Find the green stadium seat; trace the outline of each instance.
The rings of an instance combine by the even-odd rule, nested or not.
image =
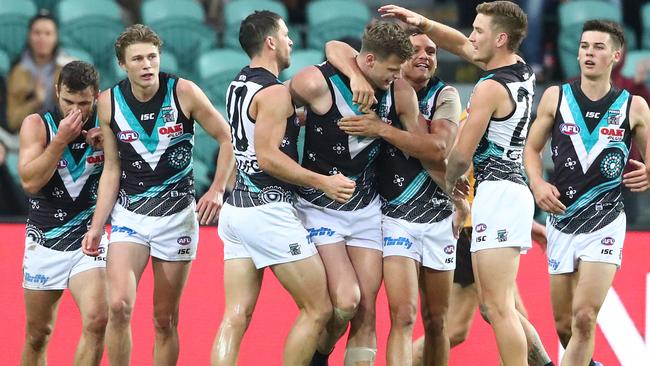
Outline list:
[[[268,10],[276,13],[284,19],[288,19],[288,13],[285,5],[278,1],[266,0],[239,0],[226,3],[224,7],[224,46],[232,48],[240,48],[239,39],[239,30],[241,21],[256,10]]]
[[[28,31],[28,24],[30,19],[36,14],[37,10],[36,6],[30,0],[0,0],[0,48],[4,49],[11,61],[18,56],[26,44],[26,39]]]
[[[366,25],[370,21],[371,17],[368,6],[361,2],[346,0],[317,0],[319,1],[309,2],[306,9],[308,26],[307,33],[307,48],[322,49],[324,45],[327,41],[340,39],[346,37],[357,37],[361,38]]]
[[[45,9],[51,12],[51,13],[55,13],[56,9],[57,6],[60,1],[61,0],[34,0],[35,6],[39,9]]]
[[[118,5],[112,0],[95,0],[91,1],[81,0],[63,0],[58,4],[57,11],[59,15],[60,31],[60,40],[65,47],[80,48],[88,52],[95,62],[95,66],[103,72],[110,71],[114,56],[114,41],[124,29],[121,18],[121,11]]]
[[[324,55],[322,50],[308,49],[302,50],[296,50],[292,52],[291,57],[291,63],[290,67],[284,70],[281,74],[280,79],[284,81],[290,79],[299,71],[304,68],[309,66],[314,65],[321,63],[324,59]]]
[[[0,76],[5,77],[8,73],[10,69],[11,65],[11,61],[8,56],[6,52],[0,49]]]
[[[199,124],[200,123],[195,123],[194,138],[194,158],[210,167],[214,166],[216,163],[216,159],[215,157],[218,150],[219,146],[218,142],[203,129]]]
[[[606,19],[615,21],[622,24],[623,17],[621,8],[607,1],[591,0],[575,0],[561,3],[559,7],[559,23],[561,29],[576,24],[582,25],[585,21],[593,19]]]
[[[209,166],[202,162],[198,160],[194,160],[192,166],[193,167],[194,185],[196,197],[197,201],[205,193],[212,183],[210,175],[210,170]],[[194,151],[198,150],[195,147]]]
[[[645,49],[650,49],[650,3],[645,3],[641,8],[642,35],[641,47]]]
[[[141,12],[144,24],[148,25],[158,33],[164,42],[163,49],[167,52],[171,52],[176,58],[180,67],[177,71],[189,79],[194,79],[196,74],[194,67],[196,60],[201,53],[211,48],[216,42],[216,33],[204,24],[205,18],[204,10],[198,2],[192,1],[158,0],[151,0],[142,4]]]
[[[631,26],[624,25],[624,29],[626,48],[629,52],[629,50],[634,50],[638,49],[639,45],[638,40],[636,33],[633,28],[629,27]]]
[[[94,65],[94,60],[91,54],[84,50],[79,48],[69,47],[64,47],[62,50],[62,54],[67,58],[66,63],[73,60],[78,60],[86,62]]]
[[[230,49],[215,49],[202,54],[199,58],[197,66],[200,83],[204,91],[210,99],[213,105],[219,109],[223,109],[225,105],[227,88],[230,83],[244,66],[248,65],[250,60],[246,54],[242,51]]]
[[[637,64],[640,62],[650,62],[650,50],[633,50],[626,53],[623,67],[621,70],[621,74],[626,77],[630,78],[634,78],[636,73]]]
[[[570,26],[568,26],[560,30],[558,37],[558,51],[559,61],[565,80],[579,75],[580,72],[579,65],[577,58],[578,54],[579,44],[582,32],[582,24],[577,23]]]

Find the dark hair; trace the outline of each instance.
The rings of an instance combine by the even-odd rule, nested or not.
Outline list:
[[[140,24],[134,24],[125,29],[117,38],[114,45],[116,56],[119,62],[124,63],[125,61],[125,51],[128,46],[138,43],[150,43],[157,47],[160,53],[162,50],[163,42],[156,32],[147,26]]]
[[[99,75],[96,69],[89,63],[82,61],[72,61],[65,65],[61,71],[57,83],[57,87],[60,92],[62,85],[65,85],[70,92],[76,93],[84,91],[87,87],[92,87],[96,94],[99,90]]]
[[[589,20],[584,23],[583,26],[582,32],[593,31],[608,33],[613,42],[615,49],[621,49],[625,44],[625,38],[624,31],[620,24],[609,20],[598,19],[596,20]]]
[[[279,31],[279,22],[282,18],[276,13],[266,10],[255,11],[244,19],[241,23],[239,33],[239,41],[242,48],[247,54],[251,58],[257,55],[262,49],[266,37],[271,36],[275,36]]]
[[[372,21],[365,29],[362,40],[361,53],[371,53],[375,55],[380,59],[384,60],[388,58],[392,55],[396,55],[400,60],[405,61],[413,55],[414,51],[413,47],[408,35],[403,28],[396,23],[383,21]]]
[[[507,46],[510,51],[517,52],[521,44],[527,33],[527,15],[518,5],[510,1],[496,1],[492,2],[479,4],[476,8],[477,13],[486,15],[492,17],[492,23],[494,27],[508,35],[508,41]]]

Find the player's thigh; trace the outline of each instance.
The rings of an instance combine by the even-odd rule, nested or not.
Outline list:
[[[598,311],[602,305],[615,276],[617,268],[615,264],[608,263],[580,261],[579,264],[578,277],[573,300],[573,312],[585,307]]]
[[[42,330],[47,328],[52,329],[55,321],[58,308],[63,291],[64,290],[41,290],[23,289],[26,319],[26,323],[28,331],[32,330],[37,331]]]
[[[257,269],[251,258],[237,258],[224,261],[224,284],[225,306],[225,311],[236,313],[243,311],[252,314],[259,295],[263,279],[264,269]]]
[[[327,282],[322,262],[319,256],[315,255],[308,258],[276,265],[270,267],[285,289],[289,292],[299,307],[309,307],[313,308],[329,304],[329,296],[327,288]]]
[[[414,315],[417,310],[419,270],[420,266],[418,262],[411,258],[403,256],[389,256],[384,258],[383,263],[384,283],[391,313],[399,313],[407,309],[412,308]]]
[[[483,302],[490,302],[511,303],[514,307],[514,291],[519,262],[519,248],[515,247],[507,247],[505,248],[497,248],[482,250],[473,253],[473,264],[475,271],[475,277],[481,292],[479,292]]]
[[[135,298],[136,287],[147,264],[149,259],[149,247],[145,245],[128,242],[111,242],[108,249],[107,257],[106,272],[108,287],[109,300],[121,300],[127,298],[133,301]]]
[[[334,306],[340,305],[340,303],[350,301],[358,303],[360,296],[359,284],[355,270],[348,254],[346,246],[343,241],[338,243],[322,245],[317,246],[318,251],[326,273],[327,283],[328,289]]]
[[[152,257],[152,266],[154,278],[154,311],[159,311],[167,313],[177,312],[182,292],[188,277],[192,263],[191,261],[167,261]]]
[[[380,250],[371,249],[360,247],[347,246],[347,251],[359,282],[362,298],[366,297],[368,301],[372,302],[373,304],[382,281],[382,272],[383,255]]]
[[[444,316],[447,312],[449,304],[451,293],[453,277],[453,271],[448,270],[444,271],[435,270],[427,267],[423,267],[421,273],[421,284],[423,299],[423,310],[426,310],[430,316]]]
[[[70,278],[69,285],[69,289],[81,313],[84,320],[88,318],[100,318],[107,315],[106,272],[104,268],[93,268],[76,274]]]
[[[475,284],[464,286],[457,284],[452,284],[451,293],[449,301],[448,322],[449,333],[451,337],[456,334],[468,334],[474,315],[479,304],[479,298],[477,289]]]
[[[570,318],[572,311],[572,306],[575,288],[577,281],[577,272],[572,273],[554,274],[550,275],[550,286],[551,302],[554,315],[556,322],[560,321],[565,317]]]

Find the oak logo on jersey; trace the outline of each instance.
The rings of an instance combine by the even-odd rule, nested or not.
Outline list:
[[[574,135],[579,133],[581,128],[577,125],[573,123],[562,123],[560,126],[560,132],[565,135]]]
[[[117,137],[119,140],[125,143],[129,143],[135,141],[139,139],[139,133],[135,131],[131,130],[124,130],[126,131],[122,131],[118,132]]]
[[[167,136],[169,138],[173,138],[181,136],[183,133],[183,126],[180,122],[179,124],[176,124],[167,126],[163,126],[158,129],[159,135],[163,136]]]
[[[90,164],[100,164],[104,162],[104,156],[102,153],[101,155],[89,156],[86,159],[87,163]]]
[[[620,128],[602,127],[600,129],[600,134],[604,136],[610,141],[622,141],[624,137],[624,134],[625,130]]]

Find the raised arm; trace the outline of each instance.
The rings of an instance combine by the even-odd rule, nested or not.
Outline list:
[[[384,5],[378,9],[382,17],[390,17],[398,19],[410,25],[418,28],[437,44],[438,47],[445,49],[482,69],[486,67],[484,63],[474,61],[472,56],[473,52],[473,47],[468,38],[464,34],[453,28],[443,24],[429,19],[417,13],[395,5]]]
[[[104,162],[102,174],[100,178],[96,206],[91,223],[91,227],[84,237],[82,244],[82,250],[88,255],[94,256],[98,255],[97,249],[103,233],[104,227],[115,204],[119,190],[120,183],[121,165],[118,155],[116,138],[112,131],[110,126],[111,112],[111,94],[109,89],[100,94],[97,105],[97,111],[102,135],[104,154]]]
[[[256,112],[255,117],[255,136],[261,137],[255,139],[255,149],[259,166],[266,173],[284,181],[300,186],[316,188],[323,191],[327,196],[340,202],[345,202],[351,197],[355,188],[355,183],[342,175],[325,176],[304,168],[279,149],[285,134],[287,120],[294,112],[290,94],[284,85],[275,85],[258,92],[253,101],[253,108]]]
[[[203,91],[194,82],[180,78],[177,91],[182,109],[186,110],[191,117],[195,119],[208,134],[218,141],[219,147],[215,176],[211,185],[208,190],[199,200],[196,207],[199,222],[204,225],[212,223],[216,220],[223,203],[223,196],[228,182],[235,169],[233,149],[229,125],[222,116],[213,106]]]
[[[358,66],[356,59],[358,52],[346,43],[338,41],[330,41],[326,43],[325,49],[327,61],[328,61],[350,79],[350,85],[353,95],[353,102],[359,105],[361,112],[368,113],[373,104],[377,102],[374,96],[374,88],[367,80]]]
[[[19,163],[19,173],[23,189],[30,194],[34,194],[41,190],[52,177],[67,145],[80,135],[83,124],[81,110],[75,110],[59,122],[58,131],[48,145],[46,141],[46,128],[40,115],[32,114],[26,117],[22,124],[20,132]]]
[[[559,199],[560,194],[556,187],[544,180],[543,175],[542,151],[548,140],[554,123],[555,115],[555,111],[559,98],[559,87],[555,86],[549,88],[544,92],[537,111],[537,116],[531,126],[524,150],[524,164],[529,180],[530,187],[533,193],[538,206],[545,211],[552,213],[559,214],[563,212],[566,208]]]

